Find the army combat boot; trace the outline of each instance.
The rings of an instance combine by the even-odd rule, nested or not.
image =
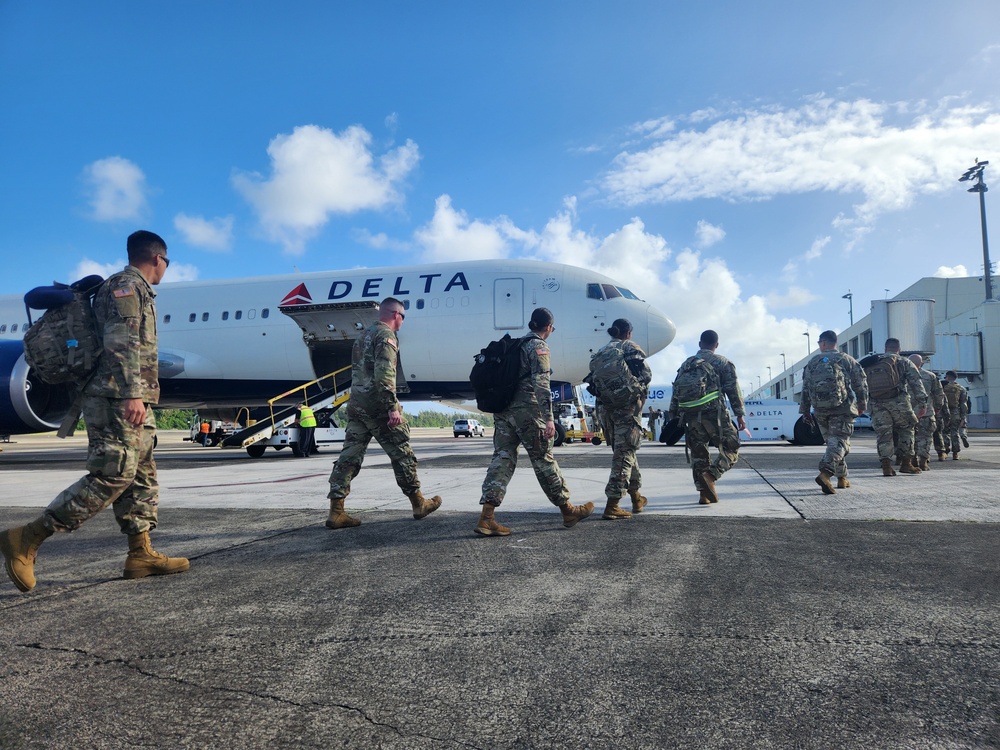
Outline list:
[[[929,457],[923,456],[917,460],[917,464],[918,468],[922,471],[929,471]]]
[[[699,490],[699,504],[705,505],[709,505],[711,502],[710,498],[707,495],[704,489]]]
[[[914,463],[912,456],[907,456],[903,458],[900,468],[900,472],[906,474],[918,474],[922,472]]]
[[[442,500],[441,496],[434,496],[429,500],[424,498],[420,490],[408,497],[410,501],[413,509],[413,516],[415,520],[420,520],[431,514],[441,506]]]
[[[715,477],[708,470],[702,473],[702,478],[705,484],[704,496],[707,497],[710,503],[717,503],[719,500],[715,487]]]
[[[594,502],[588,502],[580,506],[574,506],[568,501],[563,505],[559,506],[563,521],[564,527],[571,528],[579,522],[589,516],[593,512],[594,506]]]
[[[129,551],[126,559],[123,576],[127,579],[133,579],[156,575],[165,575],[183,572],[189,570],[189,560],[185,558],[171,558],[152,550],[148,531],[128,536]]]
[[[42,517],[22,527],[16,527],[0,532],[0,550],[5,560],[5,570],[12,581],[20,591],[25,592],[32,590],[36,584],[33,567],[38,548],[44,540],[54,533],[44,525]]]
[[[494,519],[495,506],[488,503],[482,505],[481,515],[477,524],[474,530],[475,533],[485,536],[508,536],[511,532],[510,528],[501,525]]]
[[[645,506],[647,505],[648,501],[646,497],[640,494],[639,490],[630,490],[629,495],[632,502],[632,513],[634,514],[641,513]]]
[[[331,509],[328,519],[325,524],[328,528],[337,529],[355,527],[361,525],[361,520],[357,518],[349,516],[344,509],[345,498],[340,498],[335,500],[331,499]]]
[[[837,483],[837,489],[845,489],[851,486],[849,479],[845,476],[843,477],[839,477]]]
[[[604,510],[602,518],[605,520],[613,520],[628,519],[632,517],[632,513],[620,508],[619,505],[619,500],[615,500],[608,498],[605,510]]]
[[[835,494],[835,490],[830,480],[834,475],[826,469],[820,471],[819,475],[815,478],[815,482],[820,486],[824,494]]]
[[[888,458],[880,458],[881,467],[883,472],[883,476],[891,477],[892,476],[896,476],[896,472],[892,465],[892,461]]]
[[[940,451],[937,451],[938,459],[940,461],[945,461],[947,453],[943,451],[938,450]]]
[[[954,452],[953,450],[953,460],[959,460],[959,451],[955,450]]]

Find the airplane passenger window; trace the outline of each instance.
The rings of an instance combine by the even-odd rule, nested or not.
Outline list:
[[[269,308],[263,308],[261,312],[261,317],[264,318],[268,318],[269,316]]]
[[[629,290],[625,288],[621,287],[617,287],[617,290],[621,293],[623,297],[630,299],[642,301],[636,295]]]
[[[202,321],[206,323],[209,319],[209,313],[205,311],[202,315]]]
[[[163,323],[166,324],[170,323],[171,318],[171,314],[165,314],[163,317]]]
[[[242,317],[242,312],[241,310],[237,310],[234,316],[235,320],[240,320]]]
[[[416,305],[417,309],[423,309],[424,307],[424,300],[422,299],[418,299]]]
[[[229,316],[229,312],[227,311],[223,311],[222,316],[222,320],[224,321],[228,320]]]
[[[608,284],[603,284],[602,287],[607,299],[611,299],[613,298],[622,296],[621,292],[617,288],[612,285]]]
[[[5,333],[7,330],[7,326],[6,324],[2,324],[1,326],[0,324],[0,333]]]
[[[410,306],[410,303],[408,299],[403,301],[403,304],[404,310],[409,310]]]
[[[10,329],[12,333],[17,331],[18,329],[18,324],[13,324]]]
[[[604,298],[603,294],[601,290],[601,284],[592,283],[587,285],[587,295],[588,299],[594,299],[603,300]]]
[[[250,321],[256,317],[256,310],[252,309],[251,309],[247,311],[247,317]]]
[[[196,321],[197,317],[195,313],[191,313],[189,316],[189,322],[193,323],[194,322]]]

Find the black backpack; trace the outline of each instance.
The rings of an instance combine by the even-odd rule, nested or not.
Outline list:
[[[504,411],[512,401],[519,382],[528,375],[520,373],[520,351],[524,338],[513,339],[509,334],[505,334],[500,340],[492,342],[474,357],[474,364],[469,377],[474,390],[478,409],[486,413],[496,413]]]

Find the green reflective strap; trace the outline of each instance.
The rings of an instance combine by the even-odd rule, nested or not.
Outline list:
[[[707,404],[719,397],[719,391],[713,391],[700,398],[699,399],[687,402],[680,402],[678,405],[682,408],[693,408]]]

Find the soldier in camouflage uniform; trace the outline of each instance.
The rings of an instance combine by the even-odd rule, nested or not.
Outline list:
[[[124,567],[125,579],[182,572],[190,568],[188,559],[167,557],[152,550],[148,532],[156,527],[159,494],[153,450],[156,432],[153,408],[159,397],[157,332],[153,285],[160,283],[169,263],[166,244],[158,235],[143,230],[130,234],[127,244],[129,266],[109,278],[100,288],[93,301],[97,330],[104,349],[96,371],[83,388],[82,411],[89,437],[88,474],[59,495],[50,503],[43,516],[27,525],[0,533],[0,545],[7,573],[22,592],[35,587],[34,560],[41,543],[55,532],[71,532],[110,504],[122,532],[128,535],[129,550]]]
[[[484,536],[508,536],[511,530],[495,521],[495,510],[502,502],[517,464],[519,444],[524,446],[539,483],[550,502],[560,508],[564,526],[570,528],[593,512],[594,504],[589,502],[581,506],[573,506],[569,500],[570,494],[551,449],[555,432],[550,385],[550,354],[546,341],[555,329],[552,313],[547,308],[538,308],[533,311],[529,324],[530,334],[520,341],[520,378],[513,399],[506,409],[494,415],[494,454],[482,486],[481,515],[474,532]]]
[[[923,368],[923,357],[919,354],[911,354],[909,358],[918,370],[929,400],[926,412],[919,419],[915,435],[915,453],[917,465],[922,471],[929,471],[929,458],[933,440],[941,417],[942,408],[946,402],[941,384],[934,372],[928,369]]]
[[[597,401],[602,404],[601,415],[602,430],[605,438],[613,450],[611,473],[605,491],[607,500],[603,518],[607,520],[629,519],[635,513],[640,513],[647,502],[647,498],[640,494],[641,478],[636,453],[641,444],[643,433],[641,419],[642,408],[648,393],[648,386],[652,378],[651,372],[642,349],[630,339],[632,327],[627,319],[616,319],[608,331],[614,340],[592,357],[591,366],[592,371],[601,353],[609,349],[615,350],[616,356],[623,360],[634,380],[629,389],[634,397],[631,403],[616,407],[604,404],[601,395],[597,392]],[[619,508],[619,502],[627,491],[632,503],[632,513]]]
[[[947,398],[945,398],[939,413],[937,416],[936,428],[933,434],[933,445],[938,457],[938,461],[944,461],[949,450],[948,427],[950,420],[950,412]],[[943,387],[939,382],[939,385],[942,389],[943,395]]]
[[[885,354],[866,357],[862,362],[869,380],[870,408],[873,428],[876,434],[878,453],[884,476],[895,476],[896,472],[892,466],[893,453],[897,451],[901,457],[900,472],[910,474],[920,474],[920,469],[914,462],[915,429],[919,419],[926,413],[927,397],[920,374],[908,358],[900,356],[900,344],[897,338],[888,338],[885,344]],[[894,394],[883,394],[876,389],[870,367],[887,358],[895,368],[898,385]]]
[[[825,494],[836,494],[831,479],[837,477],[837,490],[850,487],[846,459],[850,451],[850,439],[854,430],[854,418],[866,411],[868,399],[868,389],[864,371],[854,358],[837,350],[837,335],[833,330],[821,332],[818,340],[820,351],[805,367],[803,375],[803,387],[799,410],[807,424],[816,422],[826,443],[826,450],[819,463],[819,474],[815,480]],[[838,370],[842,379],[843,391],[839,405],[819,406],[817,401],[828,402],[834,392],[838,391],[838,385],[827,381],[830,370],[827,364]]]
[[[396,375],[399,355],[397,333],[405,318],[403,303],[390,296],[381,302],[378,321],[367,328],[355,342],[352,352],[352,385],[347,410],[348,421],[344,443],[329,479],[331,508],[326,526],[333,529],[359,526],[362,521],[345,513],[344,502],[350,492],[352,479],[360,472],[369,441],[374,437],[389,456],[397,484],[411,502],[414,519],[420,520],[439,508],[442,501],[439,495],[427,500],[422,495],[417,474],[417,460],[409,444],[409,427],[402,415],[396,392]]]
[[[957,382],[958,377],[956,371],[950,370],[946,374],[946,381],[943,387],[944,394],[948,404],[950,417],[947,426],[945,445],[945,454],[950,448],[954,461],[959,459],[961,435],[960,431],[967,418],[968,412],[968,397],[967,390]]]
[[[692,456],[692,472],[695,486],[699,491],[699,504],[718,503],[718,495],[715,488],[715,481],[737,463],[740,444],[738,433],[733,427],[722,395],[726,396],[736,418],[739,431],[746,430],[745,409],[734,365],[727,359],[715,353],[719,343],[718,334],[712,330],[707,330],[702,333],[699,343],[700,348],[695,357],[706,360],[714,368],[719,386],[719,392],[715,398],[692,410],[679,403],[675,387],[666,419],[680,418],[684,420],[686,445]],[[712,462],[708,447],[711,443],[719,446],[719,453]]]

